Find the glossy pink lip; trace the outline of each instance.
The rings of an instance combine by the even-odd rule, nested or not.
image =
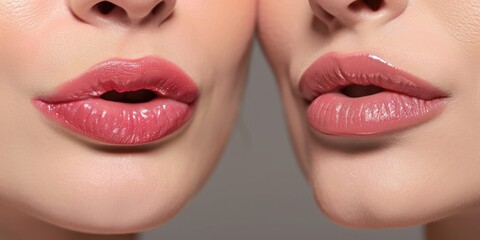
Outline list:
[[[307,113],[310,124],[315,130],[328,135],[351,136],[378,135],[414,126],[425,122],[437,116],[446,105],[447,94],[424,81],[408,73],[398,69],[376,56],[367,54],[355,55],[342,55],[335,53],[330,53],[320,58],[309,67],[300,79],[299,88],[304,98],[312,102],[308,108]],[[351,85],[362,86],[375,86],[384,90],[374,94],[357,97],[352,97],[342,93],[342,89]]]
[[[189,120],[193,112],[194,104],[199,95],[198,89],[192,80],[177,66],[165,60],[154,57],[145,57],[135,60],[112,59],[96,65],[78,77],[59,87],[53,94],[33,99],[34,105],[50,119],[75,132],[93,139],[110,144],[125,145],[139,145],[159,140],[181,127]],[[103,100],[100,96],[110,91],[115,91],[121,93],[138,91],[139,90],[148,90],[156,94],[156,98],[147,102],[135,104]]]

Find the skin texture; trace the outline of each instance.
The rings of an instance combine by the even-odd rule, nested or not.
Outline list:
[[[386,0],[378,10],[370,10],[363,1],[345,0],[332,1],[326,0],[297,1],[279,0],[262,0],[259,4],[259,33],[265,51],[278,79],[291,134],[298,159],[311,185],[318,205],[330,218],[340,224],[352,227],[371,228],[397,227],[428,223],[479,206],[480,180],[479,172],[480,148],[478,123],[480,119],[480,43],[480,1]],[[326,136],[310,128],[306,115],[307,103],[301,98],[298,88],[300,78],[309,65],[328,52],[373,54],[401,69],[419,77],[449,94],[448,104],[442,113],[430,121],[417,126],[385,135],[371,137],[344,137]]]
[[[159,225],[175,215],[204,182],[219,158],[231,129],[242,94],[255,18],[256,3],[252,0],[239,1],[223,0],[181,1],[164,0],[164,7],[153,17],[148,17],[152,8],[162,0],[140,1],[112,0],[117,9],[108,15],[102,15],[92,7],[100,1],[90,0],[6,0],[0,2],[0,82],[1,89],[0,108],[4,113],[0,119],[0,207],[5,216],[1,215],[0,234],[25,234],[25,229],[50,229],[53,234],[58,227],[66,229],[91,233],[116,234],[137,232]],[[152,55],[162,57],[181,67],[194,81],[201,91],[195,112],[189,124],[160,142],[140,147],[113,147],[104,145],[69,132],[48,120],[31,104],[31,99],[51,92],[58,86],[77,76],[98,62],[113,58],[135,59]],[[61,239],[65,236],[78,235],[59,231],[58,236],[47,239]]]

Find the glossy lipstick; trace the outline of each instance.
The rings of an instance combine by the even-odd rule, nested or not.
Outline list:
[[[376,56],[367,54],[353,55],[342,55],[335,53],[329,53],[316,60],[305,72],[300,79],[299,86],[300,91],[304,98],[310,102],[307,112],[308,119],[312,128],[327,135],[352,136],[378,135],[414,126],[425,122],[437,116],[444,108],[448,94],[434,87],[423,80],[397,68]]]
[[[190,118],[193,112],[194,106],[199,94],[197,86],[181,69],[172,63],[156,57],[145,57],[135,60],[113,59],[97,64],[78,77],[60,86],[51,94],[33,99],[33,104],[50,119],[68,129],[79,134],[104,143],[118,145],[137,145],[149,143],[159,140],[183,126]],[[115,91],[119,97],[123,94],[134,94],[139,91],[147,91],[154,96],[147,101],[134,103],[122,101],[105,100],[102,96]]]

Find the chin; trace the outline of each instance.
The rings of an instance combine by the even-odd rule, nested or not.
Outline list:
[[[391,228],[411,226],[425,223],[429,220],[433,220],[439,218],[439,216],[425,209],[419,209],[415,203],[410,203],[400,200],[395,200],[395,197],[384,196],[389,193],[372,194],[371,196],[366,196],[362,194],[362,196],[335,191],[333,192],[317,192],[315,194],[316,203],[329,219],[338,224],[346,227],[364,229],[387,228]]]
[[[76,185],[69,184],[68,188],[77,190],[63,190],[59,192],[62,196],[58,199],[47,192],[40,194],[23,203],[20,209],[35,218],[62,228],[85,233],[104,234],[121,234],[141,232],[160,225],[175,216],[189,199],[190,187],[186,184],[172,184],[166,185],[161,183],[161,177],[148,179],[138,179],[129,183],[125,182],[93,186],[80,183]],[[119,174],[118,176],[128,178],[127,176]]]
[[[139,210],[135,207],[128,207],[131,209],[119,211],[113,208],[112,211],[105,209],[101,209],[102,216],[97,212],[93,212],[89,209],[82,215],[69,216],[64,213],[56,215],[55,213],[39,213],[36,217],[52,225],[78,232],[93,234],[129,234],[142,232],[158,226],[164,223],[173,217],[180,210],[181,206],[165,206],[165,209],[152,209],[148,211],[145,209]],[[111,213],[116,211],[116,214]]]
[[[163,224],[177,214],[203,184],[215,164],[216,156],[199,156],[195,157],[178,154],[178,148],[174,146],[168,148],[171,152],[160,149],[142,155],[134,154],[100,154],[96,152],[80,151],[75,145],[71,149],[64,145],[65,152],[72,153],[70,157],[60,158],[56,156],[43,156],[38,154],[39,159],[29,159],[24,161],[41,163],[37,167],[24,170],[16,181],[7,181],[0,184],[1,200],[9,207],[37,219],[61,228],[87,233],[104,234],[121,234],[141,232]],[[191,159],[198,160],[199,164],[192,164]]]
[[[390,228],[403,227],[426,224],[461,212],[476,207],[478,201],[472,189],[476,188],[470,180],[450,181],[448,179],[460,179],[448,175],[449,170],[453,176],[457,174],[452,168],[448,169],[444,167],[424,165],[429,159],[398,148],[394,148],[387,151],[362,154],[355,156],[349,156],[323,151],[324,154],[311,162],[311,167],[308,175],[312,186],[316,202],[323,212],[333,221],[344,226],[354,228]]]

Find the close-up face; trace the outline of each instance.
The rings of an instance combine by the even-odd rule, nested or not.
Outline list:
[[[480,126],[480,67],[480,1],[424,0],[306,0],[299,1],[280,0],[262,0],[259,4],[259,32],[263,47],[278,79],[291,135],[299,162],[311,185],[318,205],[334,222],[353,227],[394,227],[421,224],[437,220],[479,205],[480,172]]]
[[[89,0],[2,0],[0,4],[0,107],[2,114],[0,121],[0,205],[64,228],[95,233],[124,233],[141,231],[161,224],[176,214],[204,182],[216,163],[229,135],[242,94],[255,18],[255,0],[230,1],[220,0],[179,1],[171,0],[113,0],[109,1]]]

